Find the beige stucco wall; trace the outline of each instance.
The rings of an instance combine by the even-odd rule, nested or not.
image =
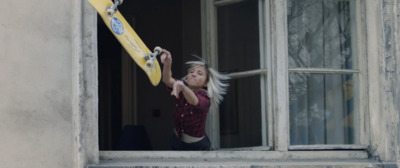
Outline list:
[[[71,107],[72,71],[71,12],[72,0],[42,0],[38,1],[24,0],[17,1],[6,1],[0,8],[3,13],[0,17],[0,102],[0,132],[2,136],[0,142],[0,167],[11,167],[15,168],[24,167],[40,168],[47,167],[73,167],[73,131]]]

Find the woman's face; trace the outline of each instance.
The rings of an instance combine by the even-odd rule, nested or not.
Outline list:
[[[187,82],[189,86],[192,90],[196,91],[203,88],[207,86],[206,82],[207,78],[207,72],[204,66],[200,66],[199,65],[192,67],[189,71],[187,77]]]

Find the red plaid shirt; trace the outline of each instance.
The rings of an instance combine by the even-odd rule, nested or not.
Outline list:
[[[205,129],[207,113],[208,113],[210,105],[210,99],[207,94],[207,90],[202,89],[195,93],[198,99],[198,106],[190,105],[184,97],[183,93],[180,93],[179,98],[175,99],[174,110],[173,112],[174,116],[174,127],[178,135],[179,140],[180,140],[182,133],[195,137],[201,137],[205,136]],[[170,88],[167,89],[171,92],[173,90]],[[185,81],[185,85],[188,85]]]

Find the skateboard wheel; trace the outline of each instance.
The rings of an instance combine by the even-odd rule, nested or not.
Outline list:
[[[156,55],[158,55],[162,53],[162,51],[161,47],[157,46],[154,48],[154,52],[158,52],[158,54]]]
[[[119,4],[120,6],[123,2],[123,0],[119,0]]]

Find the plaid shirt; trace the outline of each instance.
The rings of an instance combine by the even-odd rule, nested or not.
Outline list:
[[[179,142],[180,142],[182,133],[195,137],[201,137],[205,136],[205,129],[207,113],[208,113],[210,105],[210,99],[207,94],[206,90],[202,89],[195,93],[199,101],[197,106],[191,105],[187,101],[184,96],[181,92],[178,99],[175,98],[175,102],[173,114],[174,114],[174,127],[178,135]],[[169,87],[168,90],[170,92],[173,90]],[[184,81],[185,85],[188,84]]]

